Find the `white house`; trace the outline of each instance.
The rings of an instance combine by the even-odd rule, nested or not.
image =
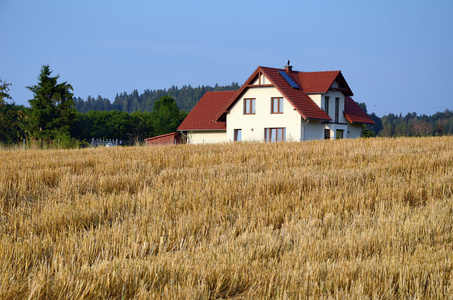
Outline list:
[[[330,139],[353,138],[362,137],[362,124],[375,124],[369,117],[351,97],[353,94],[342,74],[341,71],[307,72],[293,71],[289,65],[282,69],[271,68],[259,66],[241,87],[238,91],[207,92],[197,104],[178,128],[181,133],[187,136],[187,142],[192,144],[201,143],[210,143],[234,141],[265,141],[269,142],[288,141],[300,141],[318,139]]]

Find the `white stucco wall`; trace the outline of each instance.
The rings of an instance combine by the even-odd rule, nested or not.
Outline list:
[[[227,141],[226,136],[226,131],[189,131],[187,134],[188,141],[186,142],[189,144],[200,144],[219,143],[225,142]]]
[[[328,91],[328,92],[322,95],[322,105],[320,106],[324,111],[325,109],[325,96],[329,97],[329,115],[331,118],[333,123],[335,120],[335,98],[339,98],[339,118],[338,123],[347,123],[347,121],[343,113],[344,112],[345,98],[343,93],[338,91]]]
[[[294,108],[291,103],[284,99],[283,110],[283,114],[271,114],[271,97],[283,97],[279,91],[273,87],[256,87],[247,90],[230,110],[230,112],[227,116],[227,141],[234,141],[234,129],[242,129],[242,141],[264,141],[264,136],[265,128],[286,128],[286,141],[301,141],[301,116]],[[256,114],[252,115],[244,115],[243,109],[244,105],[244,98],[256,98]]]
[[[322,109],[324,109],[324,96],[321,94],[306,94]]]
[[[262,84],[260,85],[269,84],[271,83],[264,74],[261,74],[260,76],[255,79],[255,80],[250,83],[252,85],[257,85]]]
[[[330,139],[336,139],[337,137],[337,130],[343,130],[343,138],[348,138],[350,137],[348,131],[348,125],[346,124],[325,123],[324,123],[326,129],[330,129]],[[324,138],[324,135],[323,136]]]
[[[302,126],[303,126],[302,130],[303,140],[307,141],[308,140],[314,140],[323,139],[324,137],[324,130],[326,127],[322,122],[315,120],[310,120],[304,127],[303,125],[307,121],[303,121]]]
[[[325,96],[329,97],[329,111],[328,113],[331,118],[333,123],[335,120],[335,98],[339,98],[339,118],[338,123],[348,123],[343,113],[344,112],[345,98],[343,93],[338,91],[328,91],[327,93],[317,94],[307,94],[321,109],[326,110],[325,103]],[[335,81],[331,88],[336,88],[339,86]]]
[[[324,135],[325,129],[330,129],[330,139],[337,139],[337,130],[343,130],[343,138],[360,137],[361,135],[361,130],[359,134],[355,128],[353,132],[351,132],[351,124],[338,124],[319,121],[312,120],[304,127],[303,132],[304,140],[309,140],[324,139]]]
[[[351,138],[358,138],[362,137],[362,124],[350,124],[349,122],[348,127],[348,132],[349,130],[348,137]]]

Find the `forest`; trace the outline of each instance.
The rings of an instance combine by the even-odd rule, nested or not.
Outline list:
[[[8,92],[11,84],[0,79],[0,144],[7,145],[21,144],[24,139],[39,141],[45,144],[51,144],[57,140],[59,145],[66,148],[87,146],[92,138],[115,139],[123,140],[127,144],[141,143],[146,138],[175,131],[190,111],[207,91],[217,91],[236,90],[240,88],[239,84],[234,82],[227,86],[201,86],[195,87],[185,85],[180,88],[173,86],[169,89],[145,90],[141,93],[134,89],[131,93],[123,92],[116,95],[113,102],[99,95],[95,98],[88,96],[86,100],[74,96],[72,87],[68,82],[58,83],[59,76],[53,76],[49,66],[45,64],[41,70],[37,85],[26,87],[34,93],[34,98],[29,100],[30,107],[15,104]],[[411,113],[404,115],[389,114],[381,117],[367,110],[365,103],[358,104],[368,113],[376,124],[364,126],[364,137],[436,136],[453,135],[453,112],[449,109],[430,116]]]
[[[368,114],[375,124],[370,126],[371,125],[364,126],[364,133],[369,131],[369,136],[386,137],[400,137],[404,136],[411,137],[453,135],[453,112],[448,108],[442,112],[438,112],[430,116],[424,114],[422,115],[417,115],[417,113],[407,113],[404,117],[401,113],[398,115],[391,113],[382,117],[377,116],[374,112],[372,113],[368,112],[365,103],[358,103]]]
[[[147,89],[141,94],[136,90],[129,94],[125,92],[116,95],[112,103],[110,100],[99,95],[95,98],[88,96],[86,101],[79,97],[75,98],[74,99],[75,108],[81,113],[86,113],[91,110],[102,111],[108,111],[113,110],[131,113],[138,111],[151,112],[153,109],[154,102],[165,96],[168,96],[174,98],[179,109],[189,112],[207,91],[220,91],[237,90],[240,88],[239,84],[234,82],[228,86],[219,86],[217,83],[214,87],[206,86],[199,86],[194,88],[190,85],[185,85],[181,88],[174,86],[168,89],[151,90]]]

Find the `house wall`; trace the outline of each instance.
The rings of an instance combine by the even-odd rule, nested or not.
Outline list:
[[[303,126],[306,122],[307,121],[302,121],[302,140],[316,140],[323,139],[324,137],[324,130],[326,127],[322,122],[315,120],[311,120],[304,126]]]
[[[338,123],[347,123],[347,121],[343,114],[344,110],[345,102],[345,98],[343,93],[338,91],[328,91],[327,93],[319,94],[308,94],[308,95],[319,107],[325,111],[326,110],[325,103],[325,96],[329,97],[329,116],[331,117],[332,121],[335,121],[335,98],[339,98],[339,118]],[[335,81],[332,87],[334,88],[338,86]]]
[[[337,139],[337,130],[343,130],[343,138],[352,138],[361,137],[361,127],[357,128],[357,126],[351,126],[351,124],[343,124],[331,123],[313,120],[310,120],[310,122],[302,128],[303,136],[303,140],[309,140],[324,139],[324,133],[325,129],[330,129],[330,139]]]
[[[265,128],[277,128],[286,127],[286,141],[301,141],[301,116],[295,109],[291,103],[284,99],[283,110],[283,114],[271,114],[271,97],[283,97],[279,91],[273,87],[258,87],[248,89],[230,110],[230,112],[227,116],[227,141],[234,141],[234,129],[242,129],[242,141],[264,141],[264,136]],[[256,114],[252,115],[244,115],[244,98],[256,98]]]
[[[189,131],[187,134],[187,143],[190,144],[202,144],[217,143],[226,142],[227,140],[226,135],[226,131],[224,130],[222,131]]]
[[[320,108],[324,110],[324,95],[320,94],[307,94]]]
[[[264,74],[261,74],[261,75],[249,84],[253,85],[257,85],[261,84],[261,85],[265,84],[269,84],[271,83]]]
[[[347,123],[347,121],[343,114],[344,110],[345,102],[345,98],[343,93],[338,91],[329,91],[323,95],[322,96],[322,106],[320,106],[324,111],[325,109],[325,96],[329,97],[329,115],[331,118],[333,123],[334,120],[335,122],[335,98],[339,98],[339,118],[338,123]]]
[[[327,123],[326,123],[324,123],[325,129],[330,129],[330,139],[336,139],[337,137],[337,130],[343,130],[343,138],[348,138],[350,137],[348,132],[349,130],[348,124]],[[323,139],[324,137],[324,132],[323,134]]]
[[[362,124],[348,124],[348,132],[349,130],[348,137],[351,138],[358,138],[362,137]]]

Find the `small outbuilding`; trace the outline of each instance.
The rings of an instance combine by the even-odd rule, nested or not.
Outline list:
[[[171,133],[170,133],[145,139],[146,145],[148,146],[163,145],[180,144],[182,143],[181,134],[182,133],[177,132],[173,132]]]

